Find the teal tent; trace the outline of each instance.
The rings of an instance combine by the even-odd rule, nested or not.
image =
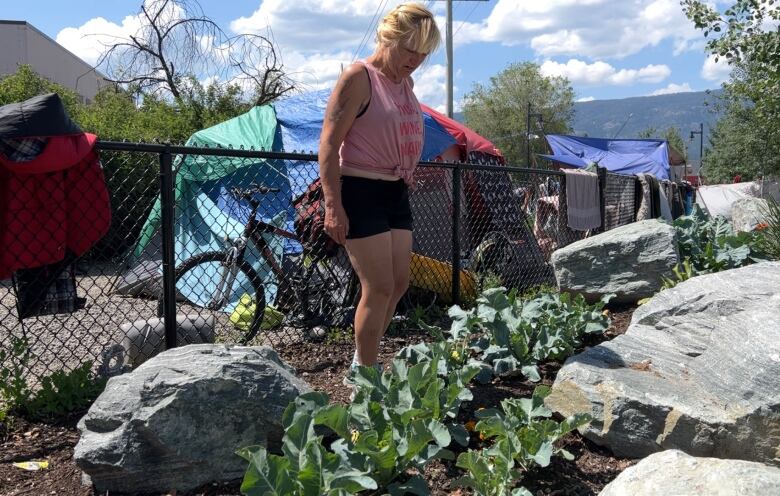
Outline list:
[[[277,193],[262,195],[259,218],[280,227],[287,227],[288,221],[292,219],[291,190],[286,161],[199,155],[188,155],[175,157],[175,260],[177,266],[188,258],[197,254],[225,248],[225,238],[233,239],[241,235],[249,213],[249,207],[245,202],[236,200],[228,193],[231,187],[255,182],[279,189]],[[217,148],[282,150],[274,108],[270,106],[253,107],[249,112],[193,134],[186,142],[187,146]],[[139,240],[131,257],[129,267],[116,286],[115,291],[121,294],[156,296],[160,290],[161,258],[161,202],[158,197],[142,229]],[[178,292],[190,301],[203,304],[198,298],[199,294],[209,294],[204,287],[204,281],[214,280],[205,272],[217,272],[218,266],[201,268],[188,274],[189,280],[184,279],[177,284]],[[276,287],[273,276],[251,242],[246,257],[266,283],[266,301],[273,301]],[[268,240],[275,255],[280,261],[283,249],[283,240],[269,235]],[[251,288],[247,281],[238,281],[250,294]],[[236,303],[242,292],[235,294]]]

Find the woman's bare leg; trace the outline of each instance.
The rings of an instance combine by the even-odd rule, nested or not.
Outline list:
[[[387,331],[399,301],[406,292],[409,286],[412,242],[413,240],[412,231],[395,229],[391,230],[392,244],[392,257],[393,279],[394,284],[392,297],[389,303],[384,325],[382,332],[382,336]]]
[[[380,339],[385,331],[389,306],[394,294],[393,245],[391,231],[364,238],[347,240],[346,246],[352,265],[356,272],[361,284],[361,296],[355,314],[355,339],[358,363],[362,365],[372,365],[376,363]]]

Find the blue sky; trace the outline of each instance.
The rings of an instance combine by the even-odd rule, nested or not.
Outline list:
[[[696,31],[682,13],[678,0],[493,0],[485,2],[454,1],[455,67],[455,105],[457,111],[461,98],[477,83],[485,83],[512,62],[532,61],[540,64],[545,74],[567,76],[572,83],[578,99],[611,99],[683,91],[697,91],[718,87],[728,74],[728,67],[706,56],[701,32]],[[254,32],[264,34],[270,29],[281,51],[285,65],[303,87],[317,88],[332,85],[342,65],[371,53],[376,12],[388,12],[398,1],[374,0],[200,0],[203,11],[230,33]],[[6,0],[0,9],[0,18],[27,21],[88,62],[94,63],[100,50],[100,34],[130,33],[138,23],[136,16],[142,0],[79,0],[68,2],[49,0],[29,0],[14,2]],[[417,95],[424,103],[444,109],[446,65],[443,45],[415,75]],[[445,10],[443,1],[422,1],[433,10],[443,30]],[[361,53],[356,52],[367,33],[370,38]]]

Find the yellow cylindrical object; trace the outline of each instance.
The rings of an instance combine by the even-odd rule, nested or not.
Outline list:
[[[439,295],[443,302],[452,304],[452,264],[412,253],[410,268],[410,286],[429,290]],[[476,298],[477,280],[473,273],[465,270],[460,270],[460,296],[462,301],[472,301]]]

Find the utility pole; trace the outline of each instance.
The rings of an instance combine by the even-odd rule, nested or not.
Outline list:
[[[531,118],[536,117],[541,125],[543,121],[543,114],[539,113],[531,113],[531,104],[530,99],[527,104],[526,134],[526,165],[529,169],[531,166],[530,151],[531,129]]]
[[[699,168],[698,175],[701,175],[701,171],[703,164],[703,122],[701,122],[699,126],[699,131],[693,131],[695,130],[690,131],[690,140],[693,140],[694,135],[698,134],[700,143],[700,164]]]
[[[446,33],[445,40],[447,67],[446,102],[446,115],[453,119],[453,52],[452,1],[487,1],[489,0],[442,0],[446,2]]]

